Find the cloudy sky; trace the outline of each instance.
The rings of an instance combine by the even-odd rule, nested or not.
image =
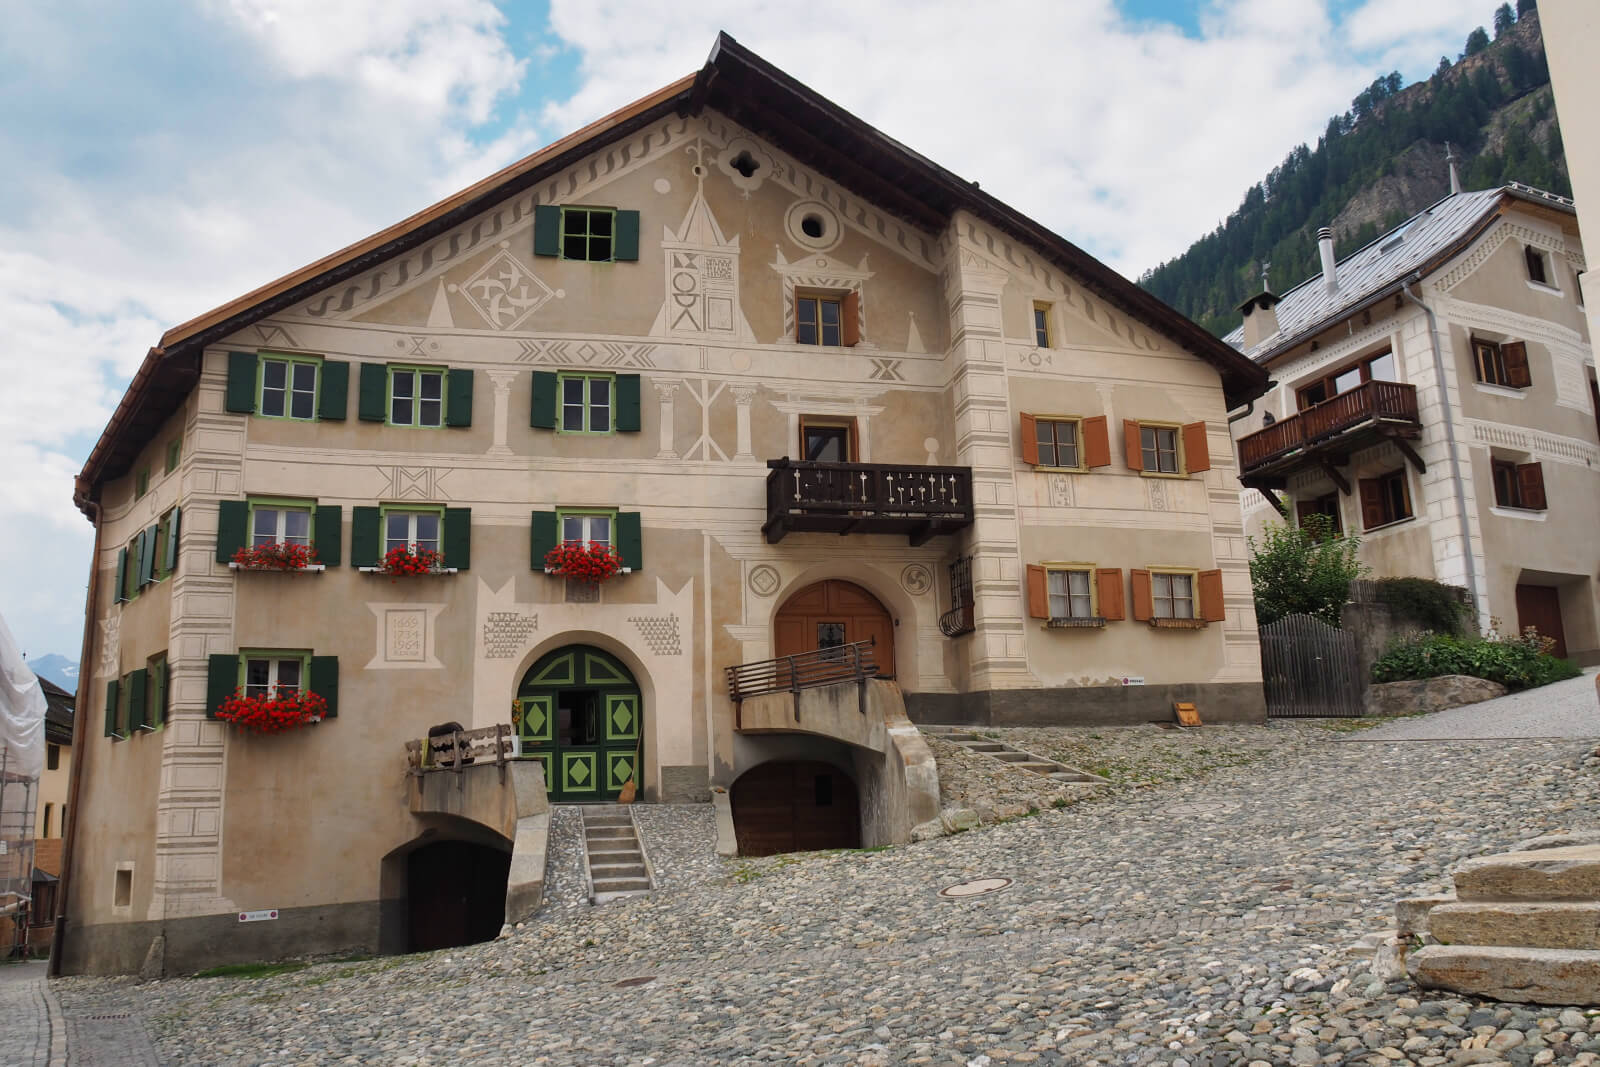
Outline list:
[[[0,0],[6,31],[0,38],[0,206],[0,362],[7,386],[0,412],[0,502],[9,519],[0,611],[27,653],[78,656],[92,528],[71,505],[72,482],[138,363],[163,330],[399,219],[589,121],[701,66],[719,28],[879,128],[1057,230],[1131,277],[1181,251],[1235,208],[1245,189],[1384,71],[1419,79],[1492,17],[1493,0],[922,0],[813,0],[804,10],[767,0],[702,0],[686,9],[647,0],[144,0],[137,2]]]

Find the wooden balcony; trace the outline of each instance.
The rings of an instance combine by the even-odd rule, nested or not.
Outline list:
[[[915,547],[938,535],[952,533],[973,524],[972,480],[970,468],[783,460],[768,460],[767,519],[762,529],[768,543],[777,543],[789,532],[904,534]]]
[[[1423,463],[1407,442],[1422,434],[1414,385],[1374,380],[1240,439],[1239,444],[1241,479],[1246,485],[1278,488],[1290,473],[1308,466],[1331,468],[1346,463],[1350,454],[1384,439],[1392,439],[1415,465]]]

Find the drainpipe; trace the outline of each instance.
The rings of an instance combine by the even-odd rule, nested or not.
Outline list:
[[[1234,415],[1229,416],[1227,420],[1230,425],[1247,417],[1253,412],[1255,402],[1260,397],[1253,397],[1247,403],[1243,410]],[[1273,380],[1269,380],[1266,384],[1265,390],[1270,390],[1280,384]],[[1264,390],[1262,395],[1266,395]]]
[[[1413,292],[1411,286],[1420,282],[1422,276],[1419,271],[1402,284],[1402,291],[1409,300],[1424,312],[1428,320],[1428,332],[1432,350],[1435,374],[1439,384],[1446,442],[1449,456],[1464,558],[1467,589],[1473,600],[1474,607],[1481,615],[1484,605],[1480,602],[1470,543],[1470,529],[1466,506],[1464,483],[1445,373],[1445,366],[1438,331],[1437,318],[1432,308]]]
[[[95,609],[103,521],[102,509],[97,501],[85,500],[94,513],[95,536],[86,596],[84,630],[80,650],[79,673],[74,701],[74,718],[72,738],[72,765],[69,779],[67,820],[62,829],[64,844],[56,901],[56,911],[48,973],[52,978],[61,976],[64,944],[69,931],[68,904],[77,839],[76,830],[79,821],[81,785],[88,745],[87,706],[92,695],[89,688],[95,675],[92,666],[95,649]]]

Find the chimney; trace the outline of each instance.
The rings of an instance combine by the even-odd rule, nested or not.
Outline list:
[[[1239,309],[1243,315],[1243,338],[1246,352],[1252,350],[1263,341],[1277,333],[1279,329],[1275,308],[1280,299],[1268,289],[1242,303]]]
[[[1333,241],[1333,230],[1328,227],[1323,227],[1318,230],[1318,244],[1321,261],[1324,285],[1329,292],[1335,292],[1339,287],[1338,283]]]
[[[1458,195],[1461,191],[1461,186],[1457,163],[1457,159],[1454,155],[1452,145],[1446,141],[1447,154],[1445,160],[1448,166],[1450,195]]]

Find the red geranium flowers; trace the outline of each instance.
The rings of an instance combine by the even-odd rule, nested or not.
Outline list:
[[[327,701],[316,693],[296,688],[275,687],[266,695],[248,696],[240,688],[219,704],[216,714],[218,719],[235,725],[252,733],[263,734],[281,733],[321,721],[327,710]]]
[[[444,558],[443,553],[436,550],[398,546],[385,553],[378,570],[393,577],[432,574],[442,569]]]
[[[561,544],[547,552],[544,561],[545,567],[548,572],[574,580],[591,583],[602,582],[614,576],[622,569],[623,560],[610,544],[574,541]]]
[[[300,570],[318,562],[315,545],[277,542],[237,548],[231,560],[242,569],[257,570]]]

